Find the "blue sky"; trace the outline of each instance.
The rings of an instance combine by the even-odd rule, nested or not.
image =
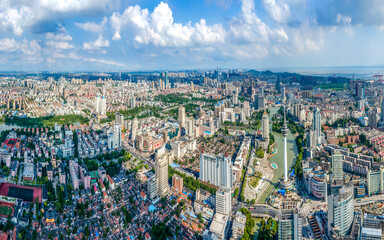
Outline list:
[[[51,71],[121,71],[199,69],[221,68],[258,69],[290,67],[359,66],[384,65],[384,44],[384,1],[380,0],[205,0],[166,0],[162,1],[148,0],[33,0],[0,0],[0,70]]]

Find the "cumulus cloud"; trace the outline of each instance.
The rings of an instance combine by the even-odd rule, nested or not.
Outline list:
[[[9,0],[0,0],[0,30],[3,30],[11,32],[19,36],[27,29],[35,33],[55,32],[59,29],[58,21],[64,20],[76,16],[93,16],[107,13],[109,11],[115,9],[119,2],[118,0],[68,0],[70,1],[56,0],[16,1]]]
[[[287,23],[291,16],[291,14],[289,5],[281,0],[263,0],[263,4],[265,8],[272,18],[275,21],[279,23]]]
[[[93,42],[87,42],[83,43],[83,49],[87,51],[95,51],[100,50],[100,49],[105,47],[109,47],[109,42],[106,38],[105,40],[102,35],[98,35],[100,36]]]
[[[190,46],[196,44],[208,44],[218,42],[224,42],[225,30],[221,24],[207,25],[205,20],[203,19],[193,25],[192,25],[191,21],[184,25],[180,23],[175,23],[173,17],[172,11],[169,7],[167,3],[161,2],[154,10],[151,14],[150,14],[148,9],[143,9],[137,5],[128,7],[121,15],[119,12],[114,12],[110,19],[110,24],[114,32],[113,40],[121,40],[121,33],[126,27],[133,36],[134,42],[138,44],[151,44],[155,46],[170,47]]]
[[[101,33],[106,25],[108,20],[107,17],[104,17],[101,23],[99,24],[92,22],[78,23],[76,23],[74,24],[85,31],[88,31],[96,33]]]
[[[72,49],[75,47],[69,42],[72,41],[72,37],[68,34],[65,28],[61,26],[60,30],[61,31],[55,34],[51,33],[47,33],[46,35],[46,39],[49,40],[46,42],[47,46],[51,47],[57,50],[65,50]]]
[[[5,52],[11,52],[16,51],[19,47],[18,43],[13,39],[5,38],[4,39],[0,39],[0,51]]]

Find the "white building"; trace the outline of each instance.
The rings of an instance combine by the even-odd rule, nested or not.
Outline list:
[[[165,152],[165,146],[161,147],[156,154],[156,174],[157,190],[158,194],[162,197],[166,195],[169,190],[168,177],[168,168],[169,154]]]
[[[217,156],[205,153],[200,153],[200,180],[210,183],[214,185],[232,189],[233,183],[233,179],[232,166],[231,161],[229,157],[222,154],[217,155]]]
[[[227,188],[219,188],[216,193],[216,203],[215,205],[216,209],[216,213],[220,213],[225,215],[229,215],[231,211],[231,190]]]

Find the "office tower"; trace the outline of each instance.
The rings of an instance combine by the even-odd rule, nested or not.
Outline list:
[[[221,187],[217,190],[215,200],[215,203],[216,213],[224,214],[225,215],[229,215],[231,211],[231,190],[227,188],[223,188]]]
[[[266,111],[264,111],[262,118],[262,138],[265,139],[269,140],[269,120],[268,115]]]
[[[343,180],[344,173],[343,170],[343,156],[340,152],[340,150],[336,149],[333,154],[332,157],[332,179],[335,180]]]
[[[330,236],[337,235],[343,236],[343,235],[347,234],[351,227],[354,218],[353,183],[351,180],[349,183],[336,185],[330,183],[329,187],[327,199],[328,207],[328,230]]]
[[[99,114],[100,112],[100,107],[101,99],[99,95],[97,95],[95,101],[95,110],[96,114]]]
[[[293,210],[289,209],[291,210],[282,210],[281,216],[278,223],[278,239],[281,240],[301,240],[302,238],[302,217],[300,213],[299,214],[297,210]]]
[[[313,113],[313,119],[312,126],[312,130],[314,130],[315,134],[315,138],[316,144],[314,145],[320,145],[322,143],[321,136],[321,113],[318,108],[316,108]]]
[[[178,119],[179,123],[182,128],[185,128],[186,123],[185,120],[186,119],[185,108],[181,105],[178,110],[179,110],[178,113]]]
[[[122,145],[121,129],[121,124],[117,123],[115,123],[114,126],[114,133],[116,141],[116,144],[114,144],[118,147],[121,147]]]
[[[183,190],[183,178],[176,174],[175,173],[172,177],[172,185],[173,189],[174,189],[178,192],[182,192]]]
[[[200,153],[200,178],[201,180],[212,184],[218,186],[220,186],[231,189],[233,184],[232,177],[232,169],[231,160],[228,156],[224,156],[224,154],[214,155],[209,154],[205,153]]]
[[[101,99],[100,108],[100,114],[105,115],[107,111],[107,105],[105,96],[104,95]]]
[[[163,147],[159,149],[155,156],[156,160],[156,172],[157,190],[158,194],[162,197],[166,195],[169,190],[168,179],[168,166],[169,156],[165,151],[165,146],[163,146]]]
[[[138,125],[138,121],[136,116],[133,120],[131,134],[131,138],[133,142],[135,142],[137,134]],[[134,143],[133,144],[134,146]]]
[[[147,184],[147,191],[148,195],[151,200],[155,200],[158,196],[157,188],[156,175],[150,172],[152,174],[148,177]]]
[[[191,91],[192,91],[196,90],[194,88],[194,84],[195,83],[191,82]]]

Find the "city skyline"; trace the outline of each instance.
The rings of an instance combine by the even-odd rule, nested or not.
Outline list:
[[[379,10],[384,7],[382,2],[375,0],[354,2],[346,1],[330,1],[292,0],[288,1],[272,0],[255,1],[249,0],[236,1],[232,0],[166,1],[133,1],[128,3],[116,0],[112,1],[74,1],[66,3],[37,1],[33,3],[16,2],[3,0],[0,12],[0,30],[3,35],[0,39],[1,71],[15,70],[20,71],[109,71],[132,71],[170,69],[204,69],[216,67],[250,69],[317,67],[340,66],[382,66],[381,56],[384,50],[379,44],[383,34],[384,14]]]

